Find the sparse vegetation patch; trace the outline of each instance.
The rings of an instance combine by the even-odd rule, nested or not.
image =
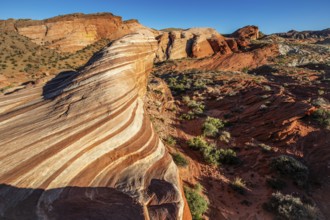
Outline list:
[[[304,186],[307,184],[309,172],[308,167],[301,163],[301,162],[290,156],[285,155],[281,155],[281,156],[274,158],[271,163],[272,168],[276,170],[281,174],[288,177],[292,178],[295,183],[299,186]]]
[[[326,128],[330,128],[330,110],[325,109],[321,108],[319,108],[319,109],[314,112],[313,112],[312,116],[320,125],[325,127]]]
[[[173,155],[172,153],[172,157],[177,166],[182,167],[186,167],[188,165],[188,161],[182,154],[178,153],[174,153]]]
[[[218,135],[219,131],[219,129],[223,128],[225,124],[224,123],[224,122],[217,118],[209,117],[207,117],[207,118],[203,125],[203,134],[206,136],[210,137],[214,137]]]
[[[318,211],[316,207],[312,205],[308,204],[302,202],[300,198],[292,196],[293,195],[285,195],[279,192],[275,193],[273,193],[270,199],[264,206],[264,208],[268,211],[273,212],[278,218],[290,220],[296,220],[319,219],[318,216]]]
[[[241,194],[245,194],[246,190],[246,185],[245,183],[241,178],[237,177],[230,183],[230,187],[237,192]]]
[[[199,136],[200,137],[195,137],[189,140],[188,142],[188,146],[193,149],[195,150],[199,150],[203,156],[205,162],[209,163],[214,165],[225,164],[231,165],[239,163],[239,159],[236,154],[236,152],[231,149],[219,149],[213,144],[209,144],[203,137]]]
[[[202,220],[202,218],[203,214],[207,211],[208,207],[208,202],[201,194],[201,188],[199,187],[192,188],[186,187],[184,188],[185,196],[186,197],[192,216],[193,220]]]

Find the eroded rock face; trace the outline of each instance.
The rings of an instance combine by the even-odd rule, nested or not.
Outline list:
[[[232,34],[232,37],[240,39],[257,40],[259,37],[259,28],[256,26],[250,25],[252,26],[246,26],[242,28],[239,29]]]
[[[133,33],[137,30],[143,27],[136,20],[122,21],[122,18],[109,13],[101,13],[99,14],[92,14],[88,15],[80,14],[75,14],[60,16],[44,20],[37,21],[33,20],[14,20],[0,21],[0,29],[5,30],[15,30],[20,34],[29,38],[35,43],[41,45],[45,45],[49,48],[56,49],[61,52],[74,52],[83,48],[103,38],[106,38],[112,40],[117,39],[129,33]]]
[[[144,110],[141,98],[145,91],[147,74],[151,69],[158,43],[150,32],[142,31],[140,33],[128,35],[114,42],[108,47],[97,53],[81,72],[62,73],[42,87],[29,89],[0,98],[0,156],[1,160],[0,181],[0,218],[9,219],[183,219],[188,216],[183,216],[183,196],[176,166],[155,132]]]
[[[158,37],[159,45],[160,45],[158,51],[157,50],[156,62],[163,61],[168,59],[172,60],[190,57],[195,58],[202,58],[214,55],[214,54],[219,53],[226,54],[231,52],[231,51],[224,37],[217,32],[213,29],[209,28],[193,28],[187,30],[181,31],[177,31],[165,32],[160,36]]]
[[[259,37],[259,29],[257,26],[253,26],[253,25],[251,26],[246,26],[242,28],[239,29],[232,34],[231,33],[231,37],[236,38],[237,40],[238,45],[243,48],[248,46],[250,42],[250,40],[257,40]]]
[[[167,60],[172,60],[186,58],[205,58],[210,57],[216,54],[225,55],[238,52],[242,49],[247,48],[251,44],[251,40],[255,40],[259,38],[259,29],[255,26],[246,26],[236,31],[228,37],[226,38],[220,34],[215,30],[211,28],[193,28],[185,30],[176,30],[168,32],[165,32],[158,36],[159,47],[156,54],[156,62],[161,62]]]

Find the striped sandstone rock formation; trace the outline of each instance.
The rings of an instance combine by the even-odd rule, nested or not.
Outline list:
[[[176,166],[155,132],[144,110],[141,97],[146,89],[146,76],[151,69],[158,43],[151,32],[145,31],[128,35],[116,41],[95,55],[80,72],[62,73],[42,87],[27,89],[13,94],[0,97],[0,218],[5,219],[176,219],[189,219],[184,214],[184,200]]]

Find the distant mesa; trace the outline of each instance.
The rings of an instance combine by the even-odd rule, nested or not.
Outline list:
[[[318,31],[301,31],[291,30],[288,32],[282,33],[278,33],[274,35],[276,35],[284,38],[288,38],[300,40],[316,39],[320,40],[321,39],[330,38],[330,28],[326,29]]]

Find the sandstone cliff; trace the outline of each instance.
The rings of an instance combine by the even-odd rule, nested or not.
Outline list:
[[[121,17],[108,13],[100,13],[98,14],[92,14],[88,15],[82,14],[73,14],[61,16],[43,20],[31,20],[27,19],[15,20],[11,19],[3,21],[0,21],[0,30],[15,31],[24,36],[28,37],[35,43],[49,47],[47,48],[55,49],[61,52],[75,52],[99,40],[104,38],[112,40],[117,39],[127,34],[132,33],[141,28],[145,28],[135,20],[123,21]]]
[[[6,219],[179,219],[185,218],[184,212],[183,196],[176,166],[155,132],[144,110],[141,98],[146,88],[146,77],[151,68],[157,47],[157,42],[150,32],[140,30],[140,33],[127,35],[96,54],[80,72],[62,73],[44,86],[25,90],[0,98],[0,152],[1,164],[0,177],[1,181],[0,192],[0,217]]]
[[[257,40],[260,36],[259,32],[259,28],[257,26],[249,25],[251,26],[246,26],[242,28],[239,29],[230,35],[230,37],[238,39],[237,40],[237,44],[242,48],[243,46],[243,48],[248,46],[250,42],[250,40]]]
[[[195,58],[201,58],[211,56],[218,52],[224,54],[231,52],[230,48],[226,42],[224,37],[217,32],[213,29],[209,28],[193,28],[186,30],[180,31],[180,30],[165,32],[158,37],[159,44],[159,48],[157,52],[157,61],[163,61],[169,59],[178,59],[190,57]]]
[[[238,30],[228,37],[224,37],[215,30],[211,28],[193,28],[185,30],[172,30],[164,32],[158,37],[159,47],[156,56],[156,62],[159,62],[167,60],[172,60],[184,58],[202,58],[209,57],[216,54],[225,55],[230,54],[248,46],[251,40],[255,40],[259,38],[259,29],[255,26],[247,26]]]

